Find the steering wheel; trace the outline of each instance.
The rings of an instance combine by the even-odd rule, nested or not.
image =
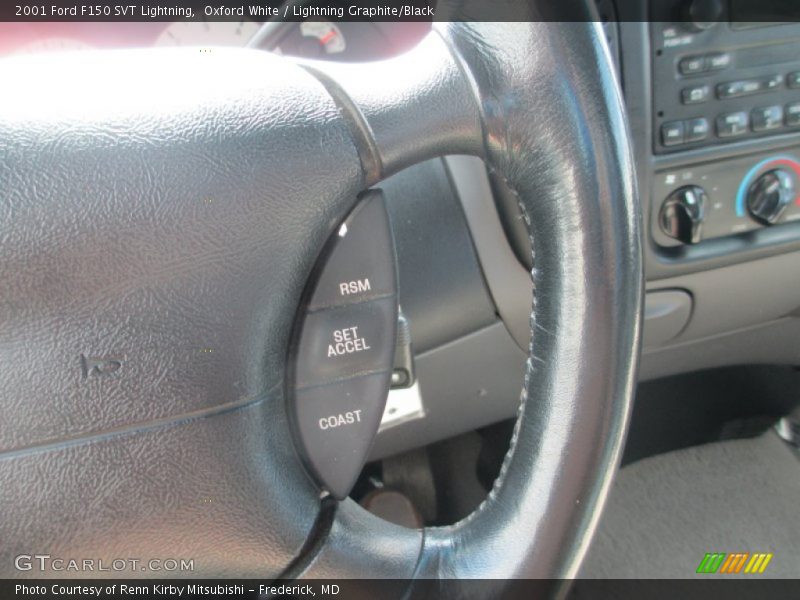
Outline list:
[[[639,215],[626,119],[601,28],[586,22],[439,23],[416,49],[386,62],[357,65],[305,63],[250,50],[198,49],[124,51],[7,59],[0,66],[0,207],[1,357],[0,496],[4,508],[0,570],[5,577],[54,575],[15,567],[15,558],[39,550],[56,557],[193,559],[193,576],[277,577],[569,577],[575,574],[599,516],[620,456],[635,379],[643,292]],[[489,496],[469,518],[448,527],[411,530],[384,522],[351,501],[323,500],[295,452],[285,401],[288,347],[301,296],[322,246],[365,189],[409,165],[445,154],[479,155],[514,190],[529,229],[535,257],[530,353],[516,428],[499,478]],[[85,576],[162,576],[166,573],[109,571]],[[585,7],[570,3],[571,18]]]

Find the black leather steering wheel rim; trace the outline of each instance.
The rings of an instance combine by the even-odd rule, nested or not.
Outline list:
[[[34,543],[65,555],[190,555],[207,575],[277,577],[302,552],[318,510],[319,497],[294,454],[282,402],[286,355],[294,315],[306,278],[326,238],[364,188],[412,163],[454,152],[478,155],[514,189],[530,229],[535,256],[531,352],[513,443],[494,489],[474,515],[450,527],[412,531],[388,525],[346,500],[316,552],[302,559],[302,576],[539,578],[574,576],[619,460],[632,395],[639,347],[642,294],[639,216],[627,128],[618,89],[599,26],[590,22],[532,23],[462,23],[439,26],[416,50],[382,65],[295,64],[253,52],[177,53],[136,52],[77,61],[13,60],[0,66],[6,82],[35,72],[39,83],[0,99],[0,181],[5,219],[0,276],[8,285],[9,324],[0,338],[0,376],[7,385],[0,452],[0,485],[5,497],[3,565]],[[123,367],[108,379],[77,378],[79,359],[116,356]],[[75,87],[64,92],[61,112],[44,110],[41,96],[66,79]],[[31,363],[49,366],[31,374]]]

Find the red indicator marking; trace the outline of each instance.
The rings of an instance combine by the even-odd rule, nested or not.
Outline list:
[[[784,166],[789,168],[793,171],[798,182],[800,183],[800,164],[790,160],[783,159],[779,159],[774,161],[770,161],[766,167],[767,170],[774,168],[776,166]],[[800,207],[800,190],[795,199],[795,204]]]
[[[323,36],[319,38],[319,40],[322,45],[325,45],[330,41],[336,36],[336,31],[331,29],[328,33]]]

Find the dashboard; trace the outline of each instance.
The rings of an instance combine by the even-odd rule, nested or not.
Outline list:
[[[800,302],[798,251],[800,247],[800,144],[800,28],[794,15],[775,15],[773,20],[745,20],[740,12],[743,3],[700,0],[654,0],[625,4],[627,12],[618,25],[622,55],[621,75],[635,148],[646,235],[646,270],[651,327],[643,364],[644,374],[681,371],[746,362],[798,363],[796,315]],[[656,303],[657,291],[669,292],[673,300]],[[697,19],[685,18],[693,13],[703,15]]]

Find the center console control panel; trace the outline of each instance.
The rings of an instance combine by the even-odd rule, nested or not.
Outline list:
[[[672,153],[694,148],[725,144],[743,139],[762,137],[800,130],[800,26],[796,23],[781,24],[757,22],[747,23],[737,20],[736,3],[717,0],[652,0],[650,30],[652,59],[653,149],[656,154]]]
[[[667,247],[699,243],[705,240],[739,234],[766,227],[800,220],[800,147],[795,151],[768,153],[670,169],[655,174],[653,194],[654,205],[651,211],[651,230],[655,241],[659,246]]]
[[[667,249],[730,236],[747,236],[749,232],[800,220],[800,149],[796,144],[800,129],[800,23],[764,9],[753,12],[753,4],[738,0],[649,0],[649,15],[652,115],[652,143],[654,164],[650,228],[655,246]],[[710,254],[694,251],[693,257],[738,251],[769,243],[777,237],[761,235],[747,237],[748,244],[708,246]],[[760,141],[730,147],[732,143],[753,139]]]
[[[364,195],[357,207],[339,227],[327,245],[312,278],[299,317],[290,358],[293,374],[288,396],[290,414],[297,446],[307,467],[315,479],[337,499],[345,498],[358,477],[379,427],[388,395],[393,365],[398,312],[396,263],[393,240],[383,196],[380,191],[374,190]]]

